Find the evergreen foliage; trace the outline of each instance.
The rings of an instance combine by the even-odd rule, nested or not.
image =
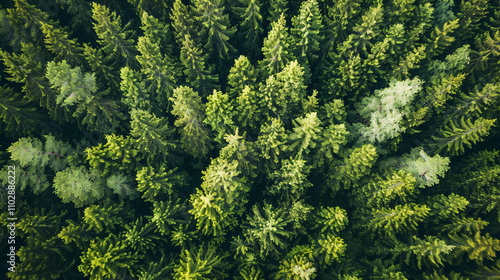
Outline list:
[[[385,1],[363,0],[165,0],[89,1],[83,0],[3,1],[0,8],[0,144],[0,208],[0,225],[9,229],[15,223],[15,238],[1,246],[15,252],[15,267],[8,263],[0,279],[231,279],[240,280],[289,279],[348,280],[371,279],[499,279],[500,159],[498,116],[500,112],[500,2],[483,0],[389,0]]]

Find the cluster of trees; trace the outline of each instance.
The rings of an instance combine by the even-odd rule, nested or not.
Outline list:
[[[7,273],[8,279],[241,279],[344,279],[499,279],[500,223],[500,166],[498,116],[500,112],[500,2],[484,0],[301,0],[167,0],[90,1],[84,0],[14,0],[2,4],[0,11],[0,58],[3,70],[0,77],[0,163],[5,166],[1,180],[7,181],[7,165],[16,165],[17,253],[16,273]],[[0,224],[6,227],[8,212],[0,212]],[[7,208],[6,190],[2,190],[0,206]],[[2,241],[0,251],[5,252],[8,244]]]

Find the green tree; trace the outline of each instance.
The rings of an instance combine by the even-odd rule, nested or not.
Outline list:
[[[173,192],[175,187],[181,186],[185,184],[185,177],[183,173],[177,172],[177,168],[174,168],[167,171],[166,167],[162,165],[158,168],[148,167],[144,167],[137,172],[136,180],[138,184],[138,191],[143,193],[142,198],[146,201],[161,201],[165,197],[170,196]]]
[[[338,183],[342,182],[345,187],[356,186],[361,178],[369,173],[371,168],[376,161],[378,156],[376,150],[374,146],[370,144],[361,146],[360,148],[355,148],[348,157],[345,157],[343,163],[337,167],[339,173],[334,175]]]
[[[272,23],[272,28],[268,35],[264,40],[264,45],[262,49],[264,59],[259,62],[259,67],[263,73],[272,75],[280,72],[289,62],[294,60],[294,57],[291,46],[291,39],[286,26],[286,21],[284,16],[282,13],[278,20]]]
[[[483,140],[483,137],[488,135],[491,128],[495,125],[496,119],[487,119],[479,118],[472,122],[471,118],[461,117],[460,122],[450,121],[450,123],[444,127],[440,129],[440,136],[433,136],[433,141],[429,145],[437,152],[444,151],[446,154],[457,155],[463,154],[465,150],[464,145],[470,147],[478,142]]]
[[[116,15],[116,12],[111,12],[106,6],[96,3],[92,3],[92,17],[95,22],[93,23],[94,29],[99,39],[98,42],[102,46],[105,53],[114,57],[117,62],[122,58],[124,59],[127,66],[131,66],[136,64],[136,60],[135,56],[136,50],[134,46],[134,33],[131,29],[130,22],[122,28],[121,17]],[[120,62],[119,66],[122,66]]]
[[[239,56],[235,61],[233,67],[231,67],[228,77],[228,87],[227,92],[232,100],[236,98],[241,95],[245,86],[249,86],[251,89],[255,89],[255,86],[257,78],[257,74],[254,67],[250,62],[247,57],[243,56]]]
[[[229,18],[228,14],[224,14],[224,0],[195,0],[193,3],[193,14],[194,12],[196,22],[202,27],[199,34],[203,42],[206,42],[204,46],[206,53],[208,53],[211,59],[217,64],[219,68],[222,67],[222,60],[226,61],[229,60],[230,56],[235,50],[233,46],[229,42],[236,29],[230,27]]]
[[[171,140],[174,132],[173,128],[169,127],[166,119],[157,117],[153,114],[140,110],[132,110],[131,115],[132,120],[131,123],[131,130],[130,135],[135,139],[137,150],[146,155],[147,160],[150,164],[154,164],[156,158],[164,160],[168,158],[170,152],[176,147],[175,142]]]
[[[425,205],[420,205],[412,203],[408,203],[410,204],[398,205],[394,208],[382,208],[374,209],[369,213],[365,219],[366,221],[366,225],[372,232],[381,234],[383,236],[393,236],[397,233],[407,232],[416,229],[419,223],[425,220],[425,218],[429,216],[430,208]]]
[[[263,207],[260,207],[256,205],[253,206],[253,216],[248,218],[249,227],[246,231],[246,234],[251,242],[257,242],[261,256],[266,256],[270,254],[276,255],[283,249],[287,246],[286,239],[292,238],[292,234],[287,228],[287,226],[290,222],[283,208],[273,209],[272,205],[265,203]]]
[[[263,26],[262,24],[263,20],[262,16],[260,12],[262,5],[259,0],[239,0],[237,1],[243,5],[243,7],[234,7],[235,14],[236,12],[240,19],[238,34],[240,43],[246,51],[254,59],[259,56],[252,51],[258,49],[261,45],[261,37],[263,33]]]
[[[56,174],[53,185],[55,194],[60,197],[63,203],[67,203],[71,202],[75,204],[75,206],[79,208],[97,201],[103,198],[107,193],[104,183],[98,171],[94,169],[89,171],[84,166],[74,168],[68,168],[57,173]]]
[[[106,140],[106,144],[101,143],[95,147],[85,149],[86,159],[89,165],[93,168],[102,172],[102,175],[106,175],[111,171],[116,171],[116,170],[129,172],[135,169],[138,159],[136,158],[138,151],[135,147],[135,140],[130,137],[118,136],[113,134],[105,136]]]
[[[71,64],[80,64],[83,59],[83,49],[80,44],[77,43],[75,39],[70,39],[67,31],[56,26],[46,23],[41,23],[41,29],[44,35],[44,39],[47,50],[48,50],[56,56],[55,59],[57,61],[67,61]]]
[[[226,275],[227,265],[225,261],[227,254],[217,252],[216,247],[212,244],[207,244],[196,248],[196,247],[191,250],[183,250],[180,257],[180,262],[175,269],[174,279],[178,280],[183,279],[203,280],[218,279],[223,279]]]
[[[315,148],[318,140],[321,134],[322,129],[320,125],[321,124],[316,112],[307,114],[304,118],[299,118],[294,121],[294,127],[293,131],[288,137],[289,144],[288,149],[294,151],[293,154],[300,158],[302,156],[302,152],[309,153],[310,149]]]
[[[212,94],[207,97],[208,100],[206,104],[206,118],[204,119],[204,123],[210,125],[216,136],[214,140],[222,144],[222,142],[224,135],[228,134],[236,129],[235,123],[233,121],[234,116],[235,118],[236,113],[234,109],[233,100],[230,99],[229,95],[216,90],[214,90]]]
[[[180,58],[181,61],[184,66],[184,73],[187,77],[186,78],[187,83],[194,87],[195,90],[201,92],[202,96],[207,96],[211,93],[213,89],[218,88],[215,84],[218,80],[218,75],[211,73],[212,69],[205,66],[205,59],[203,55],[201,50],[196,46],[189,35],[185,35],[185,36],[182,40]]]
[[[292,26],[291,33],[295,47],[295,55],[300,65],[304,68],[306,80],[309,80],[311,70],[317,60],[320,44],[324,39],[323,35],[320,31],[322,30],[322,18],[320,12],[319,5],[316,0],[308,0],[303,2],[302,3],[298,15],[292,18]]]
[[[174,90],[174,93],[171,99],[173,104],[172,114],[178,117],[174,125],[182,129],[180,141],[183,149],[189,154],[196,158],[203,158],[208,152],[211,146],[210,141],[209,131],[203,123],[205,116],[205,105],[201,102],[201,98],[192,88],[181,86]]]
[[[88,248],[80,258],[82,263],[78,266],[78,270],[91,279],[116,279],[125,272],[133,273],[133,268],[139,257],[136,252],[134,253],[128,250],[126,243],[114,235],[111,234],[103,239],[99,238],[91,241],[90,247]]]

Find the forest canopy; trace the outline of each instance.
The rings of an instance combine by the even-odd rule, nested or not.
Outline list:
[[[15,186],[15,272],[9,271],[6,260],[1,273],[10,279],[127,279],[150,280],[170,279],[301,280],[414,279],[431,280],[500,279],[500,125],[500,2],[491,0],[166,0],[102,0],[13,0],[0,3],[0,182],[0,224],[6,229],[10,222],[7,208],[10,186]],[[9,231],[2,230],[0,252],[10,252]],[[7,176],[15,165],[15,181]]]

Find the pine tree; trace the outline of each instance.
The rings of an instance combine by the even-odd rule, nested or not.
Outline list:
[[[239,131],[237,127],[234,134],[225,134],[224,140],[228,143],[225,147],[220,150],[220,158],[229,161],[229,162],[236,161],[238,165],[238,169],[241,173],[241,174],[247,178],[252,178],[257,176],[256,166],[255,163],[257,160],[257,155],[256,155],[253,143],[245,141],[245,139],[239,135]]]
[[[233,103],[228,94],[225,94],[219,91],[214,90],[212,94],[207,97],[208,100],[206,104],[206,117],[203,123],[210,125],[216,136],[214,140],[222,144],[223,136],[235,130],[236,126],[233,120],[236,114]]]
[[[168,102],[176,83],[176,73],[174,70],[174,66],[170,60],[162,55],[160,51],[160,45],[152,40],[157,40],[157,38],[151,38],[147,36],[143,36],[138,38],[137,48],[141,54],[135,58],[141,66],[141,72],[145,77],[144,81],[146,85],[146,89],[151,93],[155,93],[156,97],[155,99],[159,102],[160,106],[168,107],[169,102]]]
[[[102,175],[106,175],[111,171],[119,170],[120,171],[130,172],[134,170],[138,160],[136,157],[138,153],[137,149],[135,149],[135,141],[130,137],[117,136],[113,134],[111,135],[105,135],[106,141],[104,145],[101,143],[93,148],[85,148],[86,160],[91,167],[102,172]]]
[[[259,48],[262,44],[261,41],[261,37],[263,33],[263,28],[262,23],[263,19],[260,10],[262,5],[259,0],[238,0],[238,2],[245,6],[241,7],[233,7],[234,11],[239,15],[240,21],[238,33],[240,43],[249,55],[254,59],[260,56],[260,55],[254,53],[254,50]]]
[[[121,80],[120,84],[120,88],[124,94],[121,101],[131,109],[144,110],[150,110],[153,99],[151,95],[147,92],[145,83],[143,80],[142,76],[139,72],[129,68],[130,67],[123,67],[120,72]]]
[[[174,90],[173,98],[171,98],[173,105],[172,114],[179,118],[174,122],[177,127],[182,128],[181,133],[181,144],[183,149],[189,154],[196,158],[203,158],[208,152],[210,148],[210,142],[209,131],[203,123],[205,116],[205,106],[201,103],[201,98],[192,88],[181,86]]]
[[[257,242],[261,256],[266,256],[270,254],[277,255],[280,249],[284,249],[286,246],[286,239],[289,239],[293,235],[287,228],[289,221],[283,208],[273,209],[272,205],[265,203],[263,207],[260,207],[256,205],[253,206],[253,217],[248,217],[249,228],[247,229],[246,233],[249,239],[253,242]]]
[[[75,204],[75,207],[79,208],[97,201],[106,196],[106,188],[98,171],[94,170],[89,171],[84,167],[82,166],[77,168],[68,168],[57,173],[54,179],[54,193],[59,197],[60,197],[63,203],[67,203],[71,202]]]
[[[188,9],[186,5],[182,3],[182,0],[175,0],[171,9],[170,20],[171,18],[172,26],[175,30],[175,37],[178,45],[182,45],[186,37],[195,39],[196,33],[195,29],[194,18]]]
[[[171,140],[174,129],[169,127],[166,119],[157,117],[153,114],[140,110],[132,110],[131,115],[132,120],[131,123],[131,130],[130,134],[136,141],[137,150],[145,154],[147,159],[150,164],[154,163],[156,158],[164,160],[168,157],[170,152],[176,147],[175,142]]]
[[[338,173],[334,175],[337,183],[342,182],[346,188],[352,186],[356,186],[361,178],[369,173],[371,168],[376,161],[378,156],[376,150],[374,146],[370,144],[361,147],[353,150],[348,157],[344,158],[344,162],[338,168]]]
[[[108,233],[113,232],[117,227],[121,227],[124,223],[124,219],[126,216],[130,216],[130,213],[124,212],[124,208],[123,203],[119,204],[112,204],[109,200],[102,205],[96,204],[86,207],[84,211],[83,221],[86,226],[85,228],[90,231],[91,230],[97,233],[103,232]]]
[[[263,124],[261,127],[259,135],[257,141],[257,146],[260,151],[259,156],[265,159],[265,164],[266,172],[270,173],[270,171],[278,168],[278,164],[283,156],[283,152],[286,148],[286,133],[284,128],[283,123],[280,119],[272,118],[271,117],[271,121]]]
[[[280,199],[285,205],[290,205],[300,199],[304,194],[308,187],[313,185],[306,179],[311,169],[306,164],[305,160],[298,158],[283,159],[281,169],[274,172],[270,176],[275,182],[269,190],[270,193],[281,196]]]
[[[142,198],[146,201],[160,201],[166,197],[170,196],[175,191],[174,187],[179,187],[185,185],[185,175],[180,172],[176,172],[178,168],[174,168],[167,171],[166,167],[160,164],[160,168],[144,167],[137,172],[136,180],[138,184],[138,191],[143,193]]]
[[[444,175],[449,169],[449,165],[450,161],[449,158],[436,155],[432,157],[426,154],[422,148],[415,148],[408,154],[403,155],[400,159],[393,163],[386,163],[382,165],[391,168],[395,168],[400,169],[415,176],[418,186],[422,188],[433,186],[439,183],[439,177],[444,177]]]
[[[114,191],[112,192],[118,196],[123,199],[127,198],[131,200],[135,199],[138,195],[135,185],[132,178],[122,173],[117,173],[119,174],[114,174],[108,177],[106,183],[107,187]]]
[[[295,55],[300,64],[305,70],[306,81],[309,80],[312,67],[314,66],[318,55],[320,44],[324,39],[321,32],[323,27],[321,23],[322,21],[318,2],[315,0],[308,0],[303,2],[302,3],[298,15],[292,18],[292,26],[291,33],[295,47]]]
[[[81,64],[83,57],[83,48],[77,43],[75,39],[67,38],[70,36],[67,31],[56,26],[46,23],[42,23],[41,28],[45,38],[44,37],[45,44],[47,49],[56,56],[54,61],[67,61],[71,64]]]
[[[449,219],[455,217],[457,217],[459,213],[463,211],[469,205],[469,201],[465,198],[459,195],[453,194],[446,197],[442,194],[431,198],[428,203],[431,208],[431,215],[437,216],[437,219]]]
[[[201,92],[202,96],[208,96],[216,87],[215,82],[218,81],[218,75],[212,73],[211,75],[212,69],[205,66],[205,59],[203,55],[201,50],[196,46],[189,35],[185,35],[185,36],[182,40],[180,59],[184,67],[184,73],[187,77],[186,79],[187,83],[191,85],[197,91]]]
[[[281,72],[288,63],[294,60],[294,58],[291,46],[291,39],[286,26],[286,21],[283,14],[282,14],[277,21],[272,22],[272,28],[268,35],[264,40],[264,45],[262,49],[264,59],[259,62],[259,67],[263,73],[272,75]]]
[[[441,29],[436,26],[430,36],[429,42],[427,46],[426,53],[427,51],[429,57],[433,57],[433,56],[441,54],[444,50],[444,49],[453,43],[456,38],[451,36],[454,32],[459,26],[459,20],[457,19],[455,20],[446,22]]]
[[[121,275],[126,271],[133,274],[133,267],[137,262],[139,257],[137,252],[133,253],[128,250],[126,243],[119,239],[115,235],[111,234],[103,239],[99,238],[91,241],[90,247],[84,253],[80,258],[82,263],[78,266],[78,270],[86,276],[90,276],[90,279],[94,280],[101,279],[115,279]]]
[[[173,200],[173,198],[166,201],[153,201],[153,215],[150,219],[156,226],[158,232],[163,235],[167,235],[170,234],[174,227],[174,226],[179,225],[186,223],[184,215],[187,213],[186,202],[178,198]]]
[[[484,0],[473,0],[469,1],[462,1],[460,5],[460,11],[457,15],[459,19],[459,25],[460,27],[457,31],[461,38],[466,39],[472,37],[476,33],[481,21],[488,13],[487,8],[488,2]]]
[[[262,105],[266,104],[270,116],[274,116],[277,115],[285,121],[291,117],[288,116],[298,115],[298,113],[302,108],[302,104],[306,96],[304,80],[304,74],[303,67],[300,66],[297,61],[290,61],[281,72],[270,76],[266,81],[266,85],[261,87],[260,91],[264,98]]]
[[[414,176],[404,171],[400,170],[401,171],[393,171],[384,177],[379,177],[375,180],[364,185],[358,192],[358,199],[366,204],[367,207],[387,206],[389,203],[394,201],[405,202],[414,194],[416,185],[416,180]]]
[[[346,210],[342,209],[338,207],[321,207],[316,213],[315,217],[317,222],[314,228],[319,229],[321,234],[325,234],[326,236],[335,235],[339,233],[347,227],[348,223],[348,218]]]
[[[225,261],[227,254],[217,252],[216,247],[210,243],[190,250],[183,250],[180,257],[180,262],[175,269],[175,274],[173,275],[173,279],[178,280],[185,279],[200,280],[221,279],[225,278],[226,274],[227,265]]]
[[[425,205],[421,205],[410,203],[411,204],[398,205],[394,208],[385,208],[385,207],[372,210],[365,219],[367,220],[366,225],[372,232],[381,234],[383,236],[393,236],[398,233],[402,233],[415,230],[420,222],[424,221],[425,218],[429,216],[430,208]]]
[[[253,90],[255,87],[257,78],[257,74],[254,67],[250,62],[247,57],[243,56],[239,56],[235,61],[233,66],[230,70],[228,77],[228,87],[227,92],[232,100],[236,99],[237,97],[241,95],[245,86],[249,86]]]
[[[228,14],[224,14],[224,0],[195,0],[193,3],[193,12],[195,15],[195,20],[201,27],[200,36],[203,42],[206,42],[204,48],[206,52],[219,68],[223,66],[222,60],[226,61],[229,60],[230,56],[235,50],[229,41],[236,30],[230,27],[229,18]]]
[[[57,103],[63,106],[67,106],[90,103],[94,97],[93,95],[97,90],[95,76],[88,73],[82,73],[80,67],[71,68],[71,66],[64,61],[58,63],[52,62],[48,62],[46,76],[50,82],[53,88],[58,90],[59,94],[56,99]]]
[[[122,28],[121,17],[116,15],[116,12],[111,12],[106,6],[96,3],[92,3],[92,17],[95,21],[93,24],[95,32],[99,38],[98,42],[102,46],[105,53],[114,57],[115,61],[118,62],[123,58],[125,60],[125,64],[129,67],[136,64],[135,54],[136,52],[134,45],[134,33],[131,29],[130,22]],[[122,66],[120,62],[118,65]]]
[[[391,81],[389,87],[385,89],[376,91],[374,96],[366,97],[362,100],[358,111],[363,118],[369,118],[370,126],[362,126],[360,129],[361,136],[369,143],[381,142],[398,137],[400,133],[405,132],[405,127],[401,127],[401,122],[406,111],[416,95],[421,89],[421,82],[417,77],[412,80],[406,80],[402,82]]]
[[[494,260],[496,257],[496,251],[500,251],[500,240],[493,238],[488,234],[481,236],[478,231],[473,237],[469,236],[450,236],[453,243],[457,248],[457,254],[460,254],[466,252],[470,260],[474,260],[480,264],[485,260]]]
[[[423,262],[426,266],[432,266],[436,267],[443,266],[443,261],[447,261],[445,256],[451,253],[455,247],[454,245],[448,245],[445,241],[438,238],[434,236],[426,236],[423,240],[413,235],[414,245],[408,246],[404,244],[403,248],[397,247],[392,251],[397,254],[406,253],[406,257],[405,262],[409,265],[412,255],[417,259],[417,265],[420,270]]]
[[[450,121],[450,123],[440,130],[440,136],[433,136],[433,142],[429,145],[437,152],[444,151],[446,154],[457,155],[463,154],[465,150],[464,145],[470,147],[478,142],[483,140],[483,137],[488,135],[490,130],[494,125],[496,119],[491,120],[480,118],[476,119],[473,124],[470,118],[461,117],[460,122]]]
[[[112,57],[104,55],[102,49],[98,48],[97,49],[85,43],[84,44],[84,56],[86,60],[90,67],[91,71],[95,74],[98,85],[106,85],[112,89],[112,91],[119,89],[119,84],[118,75],[111,65],[112,63]]]
[[[44,118],[32,103],[22,100],[20,94],[13,91],[11,88],[0,86],[0,108],[3,108],[0,112],[0,119],[4,122],[4,126],[2,130],[11,135],[17,135],[21,133],[30,133],[35,131],[35,128],[40,127],[41,123],[40,120],[43,120]]]
[[[293,151],[293,154],[298,157],[302,157],[302,152],[309,153],[310,149],[315,148],[318,140],[321,134],[322,129],[320,125],[320,121],[317,117],[317,112],[307,114],[304,118],[299,118],[294,121],[294,132],[288,136],[289,143],[288,149]]]
[[[269,16],[268,21],[271,23],[278,21],[279,19],[282,15],[286,15],[286,13],[288,10],[288,0],[269,0],[269,12],[268,10]]]
[[[320,264],[322,268],[327,267],[332,265],[334,261],[340,262],[342,257],[344,257],[347,247],[347,245],[342,238],[327,234],[325,235],[322,234],[320,238],[317,241],[317,249],[315,246],[315,252],[316,258]]]

